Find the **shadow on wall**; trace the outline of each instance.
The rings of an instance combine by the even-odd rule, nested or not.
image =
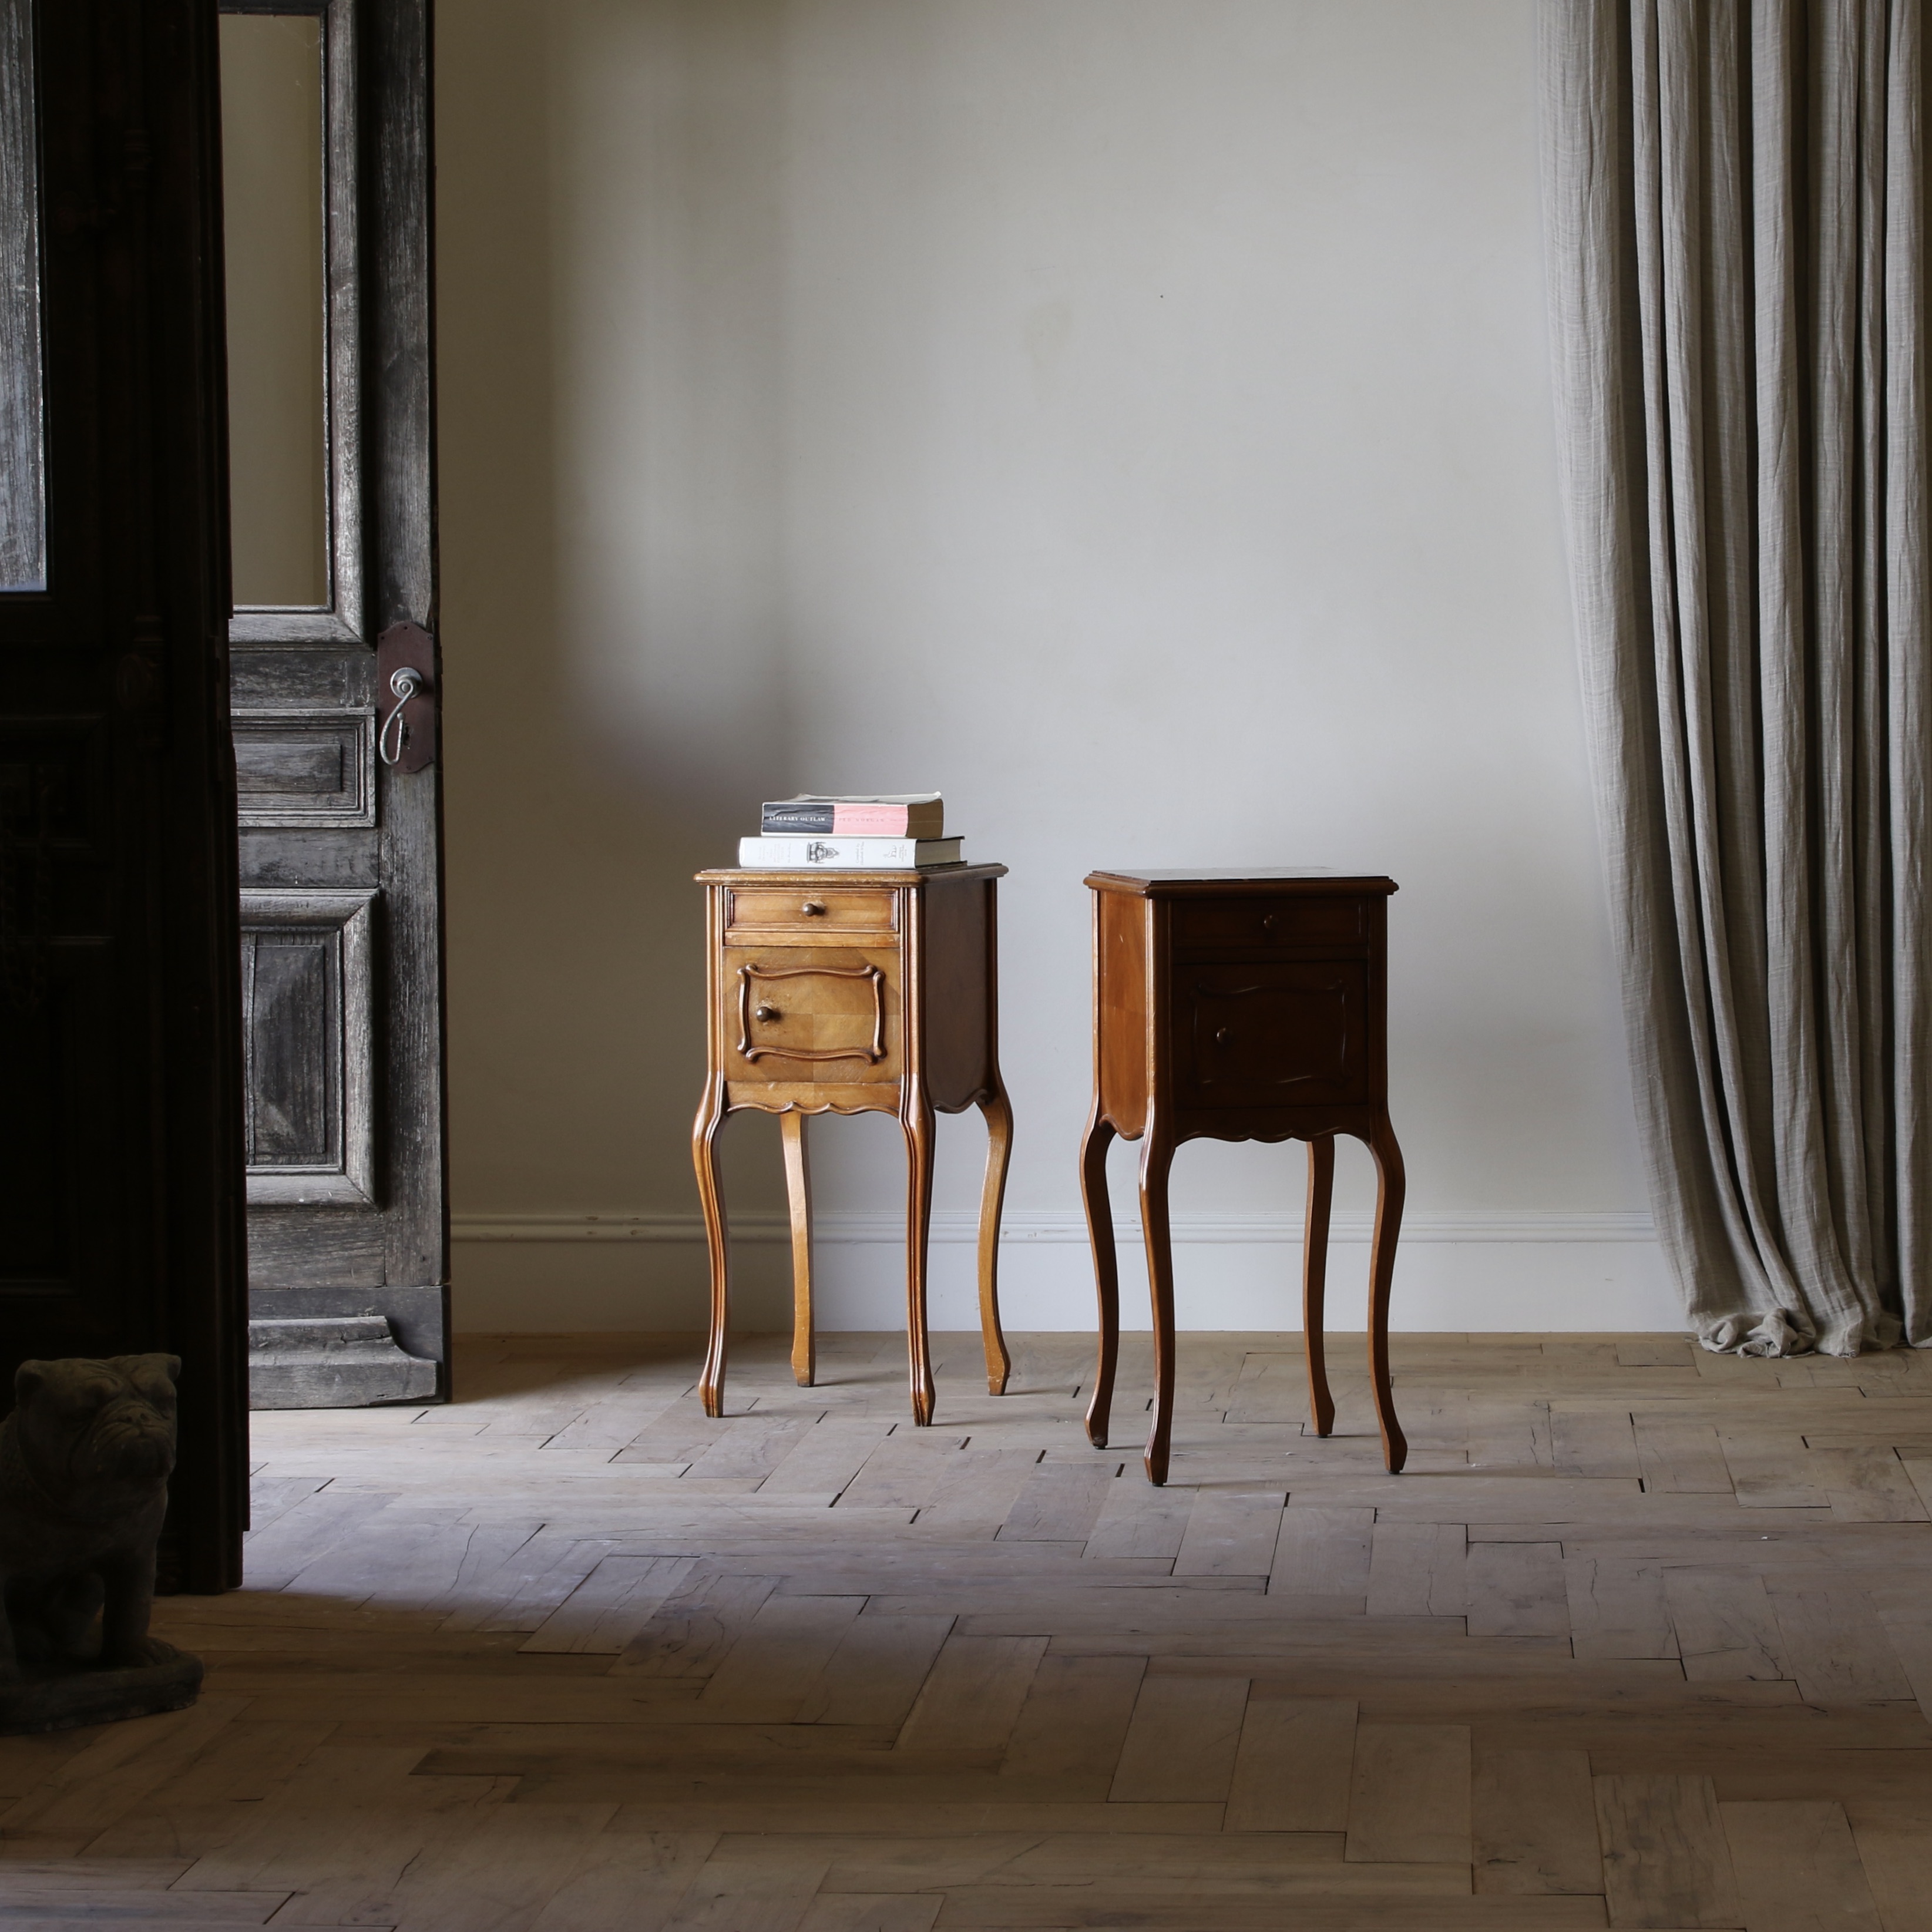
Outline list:
[[[663,1012],[698,1012],[702,986],[701,905],[691,872],[728,858],[753,806],[782,770],[784,704],[776,618],[776,8],[531,6],[526,0],[478,0],[442,25],[438,53],[439,329],[443,627],[448,682],[447,801],[452,1159],[457,1212],[596,1209],[664,1192],[643,1177],[689,1168],[684,1133],[703,1071],[698,1029],[662,1024]],[[747,1205],[782,1200],[775,1155],[760,1144],[740,1154]],[[639,1270],[639,1325],[651,1326],[648,1269]]]

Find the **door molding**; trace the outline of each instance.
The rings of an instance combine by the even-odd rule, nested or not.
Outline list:
[[[356,0],[324,0],[319,5],[297,0],[220,0],[222,14],[320,16],[322,24],[324,250],[323,406],[328,596],[320,607],[237,606],[229,622],[230,644],[297,646],[358,643],[367,640],[362,513],[362,304]]]
[[[306,1112],[322,1158],[268,1162],[250,1157],[246,1172],[249,1206],[374,1205],[377,1199],[373,982],[376,892],[254,890],[241,893],[247,1109],[244,1130],[251,1157],[267,1137],[259,1116],[274,1105],[290,1130],[297,1128],[296,1114]],[[310,1006],[311,1092],[279,1091],[258,1061],[258,1001],[264,937],[280,940],[268,953],[308,952]],[[301,1043],[300,1018],[280,1010],[274,1016],[284,1054],[292,1034]],[[284,1088],[299,1084],[299,1069],[285,1069]]]

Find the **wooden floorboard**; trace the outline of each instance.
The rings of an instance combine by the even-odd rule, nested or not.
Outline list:
[[[818,1387],[797,1388],[780,1337],[736,1344],[725,1419],[702,1415],[692,1337],[467,1337],[448,1406],[256,1416],[256,1517],[243,1591],[161,1601],[156,1627],[207,1661],[205,1694],[192,1710],[116,1726],[0,1741],[0,1925],[388,1926],[410,1932],[926,1932],[955,1928],[1563,1932],[1577,1928],[1932,1932],[1932,1358],[1900,1352],[1846,1362],[1712,1358],[1681,1336],[1398,1336],[1395,1387],[1412,1451],[1403,1476],[1383,1472],[1358,1348],[1332,1337],[1337,1433],[1308,1433],[1299,1336],[1240,1334],[1182,1338],[1171,1486],[1149,1488],[1131,1440],[1094,1452],[1080,1427],[1090,1352],[1078,1336],[1016,1336],[1012,1394],[988,1396],[974,1336],[938,1336],[939,1420],[912,1428],[898,1337],[825,1336]],[[1126,1338],[1114,1406],[1123,1437],[1145,1414],[1152,1369],[1144,1338]]]

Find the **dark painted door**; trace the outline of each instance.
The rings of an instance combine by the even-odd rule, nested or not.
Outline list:
[[[434,735],[437,699],[430,236],[430,34],[426,0],[222,0],[235,605],[230,632],[232,721],[238,777],[251,1318],[383,1314],[407,1353],[446,1364],[447,1268],[440,922],[440,772]],[[414,694],[398,718],[395,673],[416,673]]]
[[[246,1475],[241,1122],[234,773],[226,724],[227,570],[215,20],[196,0],[0,0],[0,1400],[22,1358],[164,1350],[181,1355],[180,1456],[162,1554],[163,1586],[214,1591],[238,1582]]]

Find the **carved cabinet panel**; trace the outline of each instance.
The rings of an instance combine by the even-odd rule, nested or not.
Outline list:
[[[373,1200],[375,1164],[371,1009],[373,892],[253,891],[242,893],[242,968],[248,1197],[251,1204],[366,1204]]]

